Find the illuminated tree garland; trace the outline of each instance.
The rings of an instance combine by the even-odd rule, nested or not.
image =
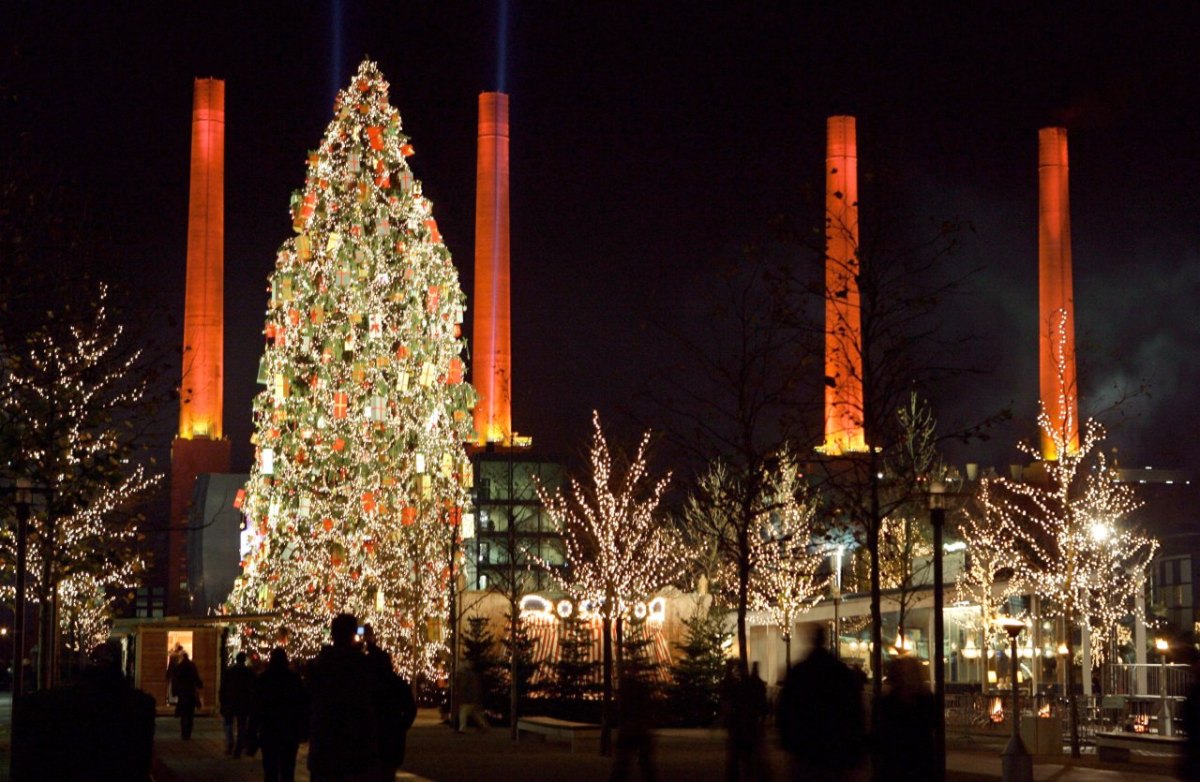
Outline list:
[[[540,564],[570,595],[598,606],[602,621],[603,676],[604,680],[601,753],[610,751],[613,666],[612,641],[613,622],[621,617],[624,601],[643,600],[682,574],[685,560],[682,544],[658,511],[661,497],[670,479],[670,474],[653,483],[647,473],[646,452],[651,435],[647,431],[622,477],[617,476],[598,413],[593,412],[593,442],[590,450],[591,482],[587,487],[572,478],[569,493],[550,494],[538,485],[539,497],[556,527],[562,532],[567,569],[555,569],[543,560]]]
[[[896,410],[901,436],[898,446],[890,452],[885,460],[885,474],[891,479],[885,486],[888,494],[897,495],[886,503],[894,509],[881,520],[878,536],[879,579],[882,588],[892,590],[888,598],[898,607],[897,636],[896,643],[903,648],[905,623],[912,604],[923,586],[921,577],[930,569],[933,550],[931,526],[928,522],[927,493],[932,482],[953,483],[957,481],[957,472],[945,466],[938,451],[936,435],[937,421],[930,405],[913,391],[906,405]]]
[[[1065,399],[1065,366],[1061,348],[1065,341],[1066,315],[1060,313],[1057,362],[1060,384],[1060,410],[1066,411],[1062,422],[1053,421],[1043,405],[1037,421],[1049,439],[1058,458],[1040,462],[1046,476],[1019,482],[998,477],[989,481],[999,492],[986,487],[983,494],[985,514],[1000,521],[1013,532],[1022,556],[1015,561],[1016,577],[1022,591],[1035,593],[1046,599],[1048,612],[1066,619],[1068,659],[1073,659],[1072,628],[1082,625],[1086,632],[1106,633],[1133,610],[1131,603],[1157,547],[1157,541],[1127,528],[1123,522],[1139,505],[1130,486],[1120,482],[1117,471],[1109,465],[1098,447],[1105,437],[1104,428],[1094,420],[1086,421],[1078,449],[1072,443],[1076,425]],[[1067,678],[1072,705],[1072,737],[1073,753],[1077,744],[1077,717],[1071,677]],[[1041,456],[1032,444],[1022,442],[1021,449],[1035,461]]]
[[[793,459],[786,459],[773,477],[773,493],[780,499],[775,509],[759,516],[757,533],[752,540],[750,595],[752,607],[768,614],[784,638],[789,664],[791,633],[797,619],[822,599],[833,576],[820,577],[818,573],[826,557],[814,549],[814,525],[817,512],[817,503],[801,480],[798,468]]]
[[[1001,579],[997,576],[1001,571],[1014,569],[1019,556],[1014,542],[1015,534],[1009,527],[1004,517],[998,515],[991,495],[993,488],[991,480],[985,479],[979,484],[976,502],[980,512],[966,511],[959,522],[958,532],[967,547],[965,564],[958,574],[956,588],[958,599],[978,607],[978,611],[970,613],[963,624],[981,635],[980,659],[986,671],[988,648],[1003,648],[1004,640],[997,637],[996,617],[1009,598],[1020,592],[1015,578]],[[986,682],[986,673],[981,678]]]
[[[349,87],[337,95],[334,116],[318,149],[309,154],[306,187],[291,199],[295,236],[281,246],[271,280],[260,381],[267,385],[254,402],[256,457],[246,492],[243,571],[227,607],[238,614],[272,613],[269,622],[243,626],[243,644],[260,652],[285,641],[295,658],[315,654],[325,639],[331,615],[346,610],[371,623],[401,670],[431,674],[443,649],[438,628],[447,611],[447,584],[452,577],[444,551],[452,528],[459,525],[473,475],[462,444],[472,437],[470,413],[477,396],[464,379],[462,324],[466,300],[420,183],[414,179],[406,159],[414,153],[376,64],[364,60]]]
[[[5,341],[6,370],[0,383],[9,478],[28,480],[38,491],[31,506],[27,597],[36,602],[48,601],[52,589],[57,591],[59,627],[71,649],[87,650],[105,637],[113,606],[112,595],[133,588],[145,565],[138,553],[138,517],[127,510],[132,500],[146,493],[160,479],[135,461],[141,430],[136,421],[149,403],[148,378],[142,351],[127,344],[124,327],[111,321],[107,306],[108,288],[100,284],[95,300],[78,309],[66,304],[47,313],[45,321],[19,345]],[[7,602],[14,599],[15,536],[6,526],[2,546],[5,575],[0,593]]]
[[[569,493],[549,493],[538,486],[539,497],[557,528],[562,530],[566,570],[541,563],[566,592],[578,600],[589,600],[605,614],[615,617],[615,613],[607,609],[617,600],[630,602],[645,599],[680,576],[685,568],[685,551],[680,540],[658,510],[661,497],[670,480],[669,474],[652,484],[647,473],[646,455],[650,434],[646,433],[623,476],[615,475],[612,457],[597,413],[593,415],[594,432],[590,451],[591,479],[587,488],[572,478]]]

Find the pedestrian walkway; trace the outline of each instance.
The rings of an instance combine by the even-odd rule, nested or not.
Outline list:
[[[234,758],[224,754],[225,741],[222,722],[219,717],[197,717],[191,740],[185,741],[180,738],[178,720],[170,717],[159,717],[156,726],[155,753],[152,774],[153,782],[204,782],[208,780],[221,780],[225,782],[259,782],[262,778],[261,756]],[[297,759],[296,782],[310,782],[306,765],[307,745],[302,745]],[[401,773],[397,775],[397,782],[431,782],[411,774]]]
[[[422,710],[409,736],[405,771],[397,775],[398,782],[521,782],[535,777],[540,782],[602,782],[608,779],[612,761],[592,754],[572,753],[567,745],[534,741],[510,742],[506,728],[496,728],[487,733],[456,734],[440,722],[435,711]],[[257,782],[262,779],[261,757],[233,759],[224,755],[224,735],[219,717],[198,717],[191,741],[181,741],[177,719],[160,716],[156,724],[153,782]],[[656,764],[660,779],[718,782],[724,777],[724,736],[720,730],[666,730],[659,732]],[[1035,763],[1034,776],[1038,782],[1115,782],[1119,780],[1165,782],[1172,777],[1170,763],[1151,759],[1137,764],[1101,764],[1091,755],[1072,763],[1067,758]],[[1001,778],[1000,745],[951,749],[947,761],[949,782],[992,782]],[[7,741],[10,710],[8,694],[0,694],[0,782],[7,782],[9,761]],[[776,747],[767,752],[773,779],[784,780],[787,759]],[[302,746],[297,765],[297,781],[307,782],[306,747]]]
[[[261,756],[233,758],[224,754],[225,741],[222,720],[218,717],[197,717],[191,739],[185,741],[181,739],[178,719],[171,717],[159,717],[156,722],[152,776],[153,782],[260,782],[263,776]],[[307,745],[302,745],[297,759],[296,782],[310,782],[306,765]],[[432,782],[416,775],[400,772],[396,778],[397,782]]]
[[[1120,780],[1143,780],[1161,782],[1173,778],[1171,767],[1161,764],[1105,764],[1102,768],[1094,758],[1087,758],[1071,763],[1068,758],[1052,762],[1045,762],[1043,758],[1034,764],[1034,779],[1038,782],[1116,782]],[[1001,760],[998,749],[995,753],[980,751],[950,751],[946,760],[949,780],[971,781],[996,780],[1001,778]]]

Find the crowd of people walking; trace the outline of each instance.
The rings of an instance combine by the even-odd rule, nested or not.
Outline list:
[[[780,744],[790,761],[786,778],[801,782],[839,782],[863,778],[869,765],[871,779],[890,782],[933,779],[936,760],[934,736],[936,716],[933,697],[922,677],[921,663],[912,657],[899,657],[888,667],[884,695],[872,706],[869,732],[863,694],[866,677],[858,670],[844,664],[828,651],[823,626],[811,625],[807,656],[789,669],[775,705],[775,723]],[[737,660],[731,662],[722,690],[722,717],[727,733],[726,780],[760,782],[771,778],[764,750],[766,720],[770,712],[765,687],[756,667],[747,672]]]
[[[308,666],[303,677],[292,668],[285,648],[273,648],[262,671],[256,675],[247,664],[246,653],[238,653],[234,664],[224,672],[219,690],[220,713],[224,723],[226,755],[236,758],[261,752],[264,778],[267,782],[293,782],[299,744],[309,742],[307,765],[313,782],[391,782],[404,759],[407,731],[417,716],[411,685],[394,670],[390,654],[378,646],[370,625],[360,628],[354,615],[340,614],[333,618],[330,628],[331,641]],[[203,685],[194,665],[181,647],[173,651],[168,669],[169,695],[180,718],[181,738],[189,740]]]

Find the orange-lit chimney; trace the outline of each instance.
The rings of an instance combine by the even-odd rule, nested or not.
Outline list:
[[[192,132],[186,294],[184,317],[184,356],[178,436],[185,439],[199,438],[222,439],[223,365],[223,222],[224,174],[223,161],[225,121],[223,79],[196,79],[194,89]]]
[[[230,472],[230,442],[223,437],[223,267],[224,135],[225,131],[224,84],[223,79],[195,79],[193,108],[186,282],[179,431],[172,447],[172,494],[167,573],[167,610],[171,613],[187,612],[187,538],[184,532],[196,477],[200,474]]]
[[[1075,331],[1070,232],[1067,133],[1065,128],[1050,127],[1039,130],[1039,372],[1041,400],[1051,424],[1062,435],[1069,453],[1078,452],[1079,432],[1074,331]],[[1056,460],[1059,454],[1052,439],[1043,431],[1041,435],[1041,449],[1044,460]]]
[[[508,446],[513,442],[511,415],[511,348],[509,218],[509,138],[508,95],[498,92],[480,93],[479,104],[475,251],[475,278],[472,365],[472,381],[480,397],[474,412],[474,422],[478,445],[496,443]]]
[[[825,436],[822,451],[830,455],[866,451],[863,418],[860,300],[857,279],[859,272],[859,245],[856,128],[855,118],[851,116],[834,116],[827,119],[826,196],[825,413]]]

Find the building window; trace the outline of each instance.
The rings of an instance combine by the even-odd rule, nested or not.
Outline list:
[[[1165,619],[1177,628],[1185,629],[1192,627],[1195,621],[1193,593],[1191,560],[1188,555],[1161,559],[1154,568],[1154,599],[1163,613]]]

